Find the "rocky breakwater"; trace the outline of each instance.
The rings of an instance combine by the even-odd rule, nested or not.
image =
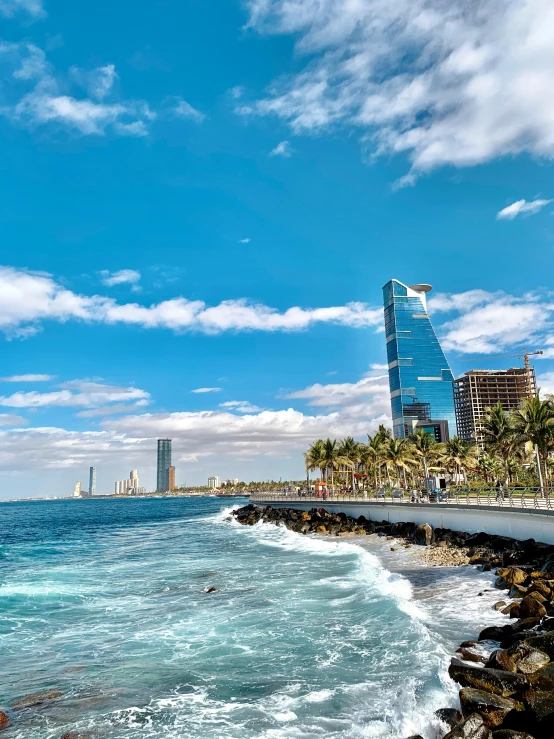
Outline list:
[[[428,524],[374,522],[362,516],[355,520],[343,513],[331,513],[322,508],[305,511],[249,505],[233,512],[235,519],[243,525],[253,525],[260,521],[282,525],[300,534],[382,536],[406,546],[419,545],[428,553],[426,560],[435,565],[471,564],[487,571],[495,569],[497,577],[495,587],[506,592],[505,599],[497,602],[493,607],[511,618],[511,623],[484,629],[476,639],[462,643],[449,667],[449,675],[460,687],[460,709],[446,708],[437,711],[437,717],[448,732],[443,739],[552,739],[554,735],[554,547],[532,540],[522,541],[484,533],[470,534],[443,529],[434,529]]]

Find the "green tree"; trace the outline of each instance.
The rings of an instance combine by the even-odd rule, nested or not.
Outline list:
[[[477,465],[477,447],[472,443],[461,439],[457,436],[454,436],[445,443],[444,450],[444,462],[448,470],[454,472],[455,478],[454,477],[455,485],[459,483],[461,474],[467,472],[468,467],[473,467]]]
[[[550,400],[541,400],[537,396],[524,401],[520,409],[514,412],[512,422],[515,433],[520,441],[525,442],[530,441],[536,451],[538,464],[543,487],[547,479],[547,471],[546,462],[554,446],[554,403]],[[544,493],[544,486],[542,492]]]
[[[316,470],[320,470],[323,481],[325,478],[326,465],[325,454],[325,442],[320,439],[312,443],[312,444],[304,455],[305,463],[305,467],[307,472]]]
[[[352,492],[354,492],[355,486],[355,471],[362,458],[362,445],[358,442],[355,441],[353,437],[349,436],[341,441],[339,449],[339,455],[349,460],[350,462],[350,467],[352,471]]]
[[[339,469],[342,465],[350,467],[352,463],[349,459],[341,454],[340,446],[338,444],[336,440],[331,440],[329,437],[324,443],[323,457],[326,470],[331,470],[331,487],[334,492],[334,471]]]
[[[422,428],[417,428],[413,434],[409,438],[412,445],[413,454],[421,460],[423,467],[423,472],[426,480],[429,476],[428,462],[439,456],[440,450],[440,446],[435,440],[432,435],[428,433]]]
[[[512,418],[509,414],[505,412],[501,402],[492,407],[487,409],[481,427],[481,432],[483,436],[483,441],[485,449],[490,453],[497,456],[502,462],[504,477],[504,485],[507,486],[510,477],[509,466],[509,460],[513,458],[518,441],[514,432],[514,426]]]
[[[408,439],[399,439],[389,438],[383,446],[383,455],[387,464],[391,466],[395,473],[399,482],[401,474],[403,477],[404,487],[406,487],[406,472],[414,462],[412,445]]]

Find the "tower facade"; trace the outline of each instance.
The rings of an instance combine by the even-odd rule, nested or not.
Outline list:
[[[96,494],[96,469],[91,466],[89,470],[89,496],[92,496]]]
[[[394,438],[403,438],[411,434],[418,427],[423,427],[441,441],[446,441],[448,437],[456,434],[456,421],[453,390],[454,378],[427,313],[426,295],[431,289],[431,285],[421,284],[407,286],[393,278],[383,288],[385,326],[389,380]]]
[[[157,492],[167,492],[169,489],[169,470],[171,466],[171,439],[158,439],[157,446]]]

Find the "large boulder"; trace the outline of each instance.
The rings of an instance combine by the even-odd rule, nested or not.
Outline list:
[[[536,617],[541,618],[547,615],[547,612],[544,606],[531,596],[525,596],[521,602],[519,611],[521,618]]]
[[[463,715],[468,717],[476,712],[483,718],[485,726],[491,728],[500,726],[511,711],[521,710],[522,706],[515,700],[472,688],[463,688],[460,692],[460,701]]]
[[[532,687],[521,696],[530,719],[530,728],[537,739],[544,737],[550,739],[554,732],[554,692],[537,690]]]
[[[480,668],[467,665],[456,659],[452,659],[449,669],[449,674],[452,679],[463,687],[473,688],[495,694],[504,697],[509,697],[525,689],[528,684],[525,675],[501,670],[485,668]]]
[[[428,546],[432,543],[433,537],[433,528],[427,523],[419,525],[416,529],[414,535],[416,544],[424,546]]]
[[[442,708],[435,711],[435,715],[444,723],[448,725],[450,728],[454,728],[457,725],[463,721],[463,717],[461,713],[458,709],[452,708]]]
[[[550,661],[548,655],[530,645],[526,641],[516,645],[508,650],[507,653],[515,663],[517,667],[517,671],[524,674],[531,674],[547,666]]]
[[[461,723],[455,726],[450,732],[445,735],[444,739],[491,739],[491,732],[485,725],[483,718],[477,713],[476,713],[469,716]]]
[[[513,673],[517,672],[517,667],[516,663],[506,650],[500,649],[492,652],[486,664],[487,669],[488,668],[505,671]]]
[[[523,570],[516,567],[504,567],[497,570],[496,575],[509,586],[524,584],[528,577],[528,574]]]
[[[554,631],[550,631],[540,635],[529,637],[526,641],[527,645],[543,652],[552,660],[554,660]]]
[[[4,712],[0,711],[0,730],[1,730],[7,727],[9,723],[9,718]]]

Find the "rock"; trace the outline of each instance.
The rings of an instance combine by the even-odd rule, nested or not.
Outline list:
[[[520,608],[520,603],[514,602],[505,607],[501,612],[502,614],[511,616],[509,618],[519,618],[521,609]]]
[[[438,548],[439,547],[442,548],[446,548],[448,547],[448,543],[446,540],[442,540],[437,543]]]
[[[531,688],[522,695],[522,699],[526,708],[538,722],[554,729],[554,693],[551,691],[542,691]]]
[[[318,525],[316,528],[316,533],[325,534],[327,533],[327,529],[326,526],[322,525]]]
[[[513,628],[508,625],[504,626],[494,626],[488,627],[482,630],[479,635],[478,640],[481,641],[488,640],[497,641],[501,641],[513,633]]]
[[[487,668],[495,669],[515,673],[517,670],[517,665],[513,658],[505,650],[499,649],[492,652],[486,665]]]
[[[479,654],[477,654],[465,648],[460,647],[456,652],[461,655],[461,659],[467,661],[480,663],[484,664],[487,662],[486,658]]]
[[[550,631],[537,636],[533,636],[527,639],[525,643],[529,646],[539,650],[547,655],[550,660],[554,660],[554,631]]]
[[[7,727],[9,723],[9,718],[4,712],[0,711],[0,730],[1,730]]]
[[[536,590],[530,593],[529,592],[529,597],[533,598],[539,602],[539,603],[544,604],[548,599],[541,593]]]
[[[548,655],[541,651],[531,646],[526,641],[509,649],[507,653],[516,664],[518,672],[525,674],[531,674],[547,666],[550,661]]]
[[[422,739],[424,738],[420,736],[422,735],[412,735],[407,739]]]
[[[499,601],[493,605],[493,609],[497,611],[501,610],[503,608],[507,606],[506,602],[501,600],[502,601]]]
[[[501,729],[494,731],[492,735],[493,739],[535,739],[531,735],[524,732],[507,729]]]
[[[485,726],[491,728],[496,727],[501,725],[508,714],[515,710],[521,710],[521,704],[514,700],[472,688],[463,688],[460,692],[460,700],[463,716],[469,716],[477,712],[483,718]]]
[[[519,598],[524,598],[527,593],[527,588],[519,585],[512,585],[509,591],[509,597],[514,599]]]
[[[63,734],[60,739],[91,739],[93,735],[89,732],[70,731]]]
[[[545,562],[541,570],[542,573],[547,575],[549,578],[554,579],[554,555],[550,555]]]
[[[415,531],[415,540],[416,544],[423,546],[428,546],[431,544],[433,537],[433,529],[429,524],[425,523],[418,526]]]
[[[523,570],[516,567],[509,567],[507,568],[502,568],[498,569],[496,573],[498,577],[499,577],[509,585],[511,586],[516,585],[521,585],[526,582],[528,577],[527,573]]]
[[[480,668],[467,665],[460,661],[454,658],[451,662],[449,669],[449,676],[463,687],[474,688],[483,691],[493,693],[502,697],[509,697],[519,692],[527,687],[528,683],[526,677],[522,674],[500,670],[485,668]]]
[[[12,704],[12,708],[16,710],[36,706],[59,699],[63,694],[57,690],[47,690],[28,695],[16,701]]]
[[[546,610],[543,605],[536,600],[531,596],[528,595],[523,598],[520,605],[520,614],[522,618],[533,617],[537,617],[541,618],[547,615]]]
[[[463,717],[461,713],[458,709],[452,708],[442,708],[435,711],[435,715],[444,723],[448,725],[450,728],[454,728],[457,725],[463,721]]]
[[[533,583],[528,589],[528,593],[531,594],[535,592],[539,593],[545,597],[546,599],[550,600],[552,596],[552,587],[545,581],[540,579],[536,579]]]
[[[204,591],[207,594],[213,593],[217,591],[217,588],[213,586],[211,586]]]
[[[479,714],[475,713],[468,717],[461,723],[455,726],[443,739],[490,739],[491,733],[484,723],[483,719]]]

